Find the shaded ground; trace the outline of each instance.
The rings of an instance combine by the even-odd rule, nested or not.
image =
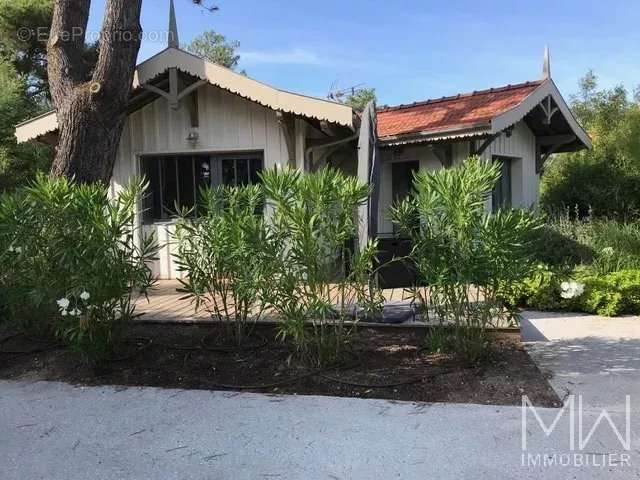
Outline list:
[[[541,312],[525,312],[522,324],[522,336],[531,355],[543,371],[553,373],[550,383],[560,397],[564,398],[570,395],[581,396],[585,406],[599,409],[606,408],[609,412],[613,411],[624,412],[626,408],[626,396],[629,395],[631,408],[640,416],[640,317],[605,318],[593,315]]]
[[[396,328],[379,329],[367,328],[359,330],[343,360],[336,368],[320,371],[291,356],[292,348],[275,339],[275,330],[269,326],[260,326],[256,331],[258,342],[253,348],[241,351],[222,351],[214,344],[220,326],[204,325],[134,325],[128,335],[129,339],[118,352],[119,359],[110,371],[98,375],[89,367],[79,367],[77,358],[63,348],[22,355],[0,353],[0,378],[16,380],[56,380],[85,385],[139,385],[191,389],[226,389],[273,393],[340,396],[428,402],[443,402],[520,405],[522,394],[527,394],[534,404],[542,406],[559,406],[559,400],[543,375],[522,347],[516,334],[501,334],[495,337],[488,359],[476,364],[466,364],[451,356],[436,354],[426,355],[421,349],[424,330]],[[4,350],[28,350],[37,345],[18,337],[2,344]]]

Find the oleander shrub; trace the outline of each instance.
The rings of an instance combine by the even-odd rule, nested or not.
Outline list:
[[[532,233],[538,226],[537,216],[524,210],[500,210],[494,214],[488,213],[486,204],[500,175],[498,167],[476,157],[471,157],[461,165],[432,172],[420,171],[414,177],[414,194],[392,208],[392,219],[402,233],[412,240],[413,247],[409,256],[418,273],[418,283],[427,287],[414,288],[414,295],[426,316],[435,315],[440,324],[453,327],[446,329],[453,335],[448,343],[458,353],[474,361],[484,354],[487,344],[487,329],[498,323],[512,320],[511,312],[506,311],[500,293],[500,285],[517,282],[531,274],[535,268],[530,254]]]
[[[339,357],[353,329],[353,324],[360,316],[377,311],[382,308],[382,297],[373,280],[377,246],[374,241],[361,248],[351,246],[358,234],[357,208],[367,201],[370,187],[334,169],[326,168],[307,175],[293,170],[271,170],[262,173],[269,227],[273,236],[271,257],[276,261],[276,273],[270,278],[269,303],[279,318],[279,335],[284,339],[290,339],[298,351],[319,365],[331,363]]]
[[[8,321],[15,327],[37,334],[53,334],[66,343],[85,361],[95,366],[103,365],[110,360],[121,327],[135,316],[135,296],[147,292],[154,280],[147,262],[155,257],[157,246],[155,240],[139,233],[135,210],[146,184],[136,178],[114,198],[109,198],[107,188],[101,184],[81,185],[65,179],[56,179],[40,176],[34,183],[12,194],[3,196],[0,201],[0,243],[5,273],[0,277]]]
[[[252,326],[261,316],[266,306],[265,293],[271,286],[273,273],[271,252],[272,236],[266,227],[263,212],[264,197],[261,186],[227,186],[200,190],[201,204],[196,218],[192,218],[190,210],[182,212],[176,231],[178,250],[176,257],[179,269],[187,274],[181,281],[183,291],[195,304],[196,309],[203,309],[212,317],[228,326],[228,336],[238,344],[243,343]]]

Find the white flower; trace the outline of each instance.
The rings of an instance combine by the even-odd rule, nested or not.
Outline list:
[[[22,247],[18,247],[20,246],[14,248],[14,250],[15,252],[19,254],[22,253]]]
[[[60,308],[61,310],[65,310],[69,307],[70,303],[70,301],[66,298],[62,298],[56,301],[57,304]]]
[[[13,245],[9,246],[8,251],[9,252],[13,252],[15,251],[13,246],[11,246]]]
[[[574,281],[568,282],[561,282],[561,292],[560,296],[565,299],[569,299],[577,297],[584,293],[584,284],[579,283]]]
[[[612,256],[614,253],[614,248],[612,247],[606,247],[601,250],[601,254],[605,256]]]
[[[80,316],[82,312],[79,309],[75,308],[68,313],[72,316]]]
[[[62,316],[67,316],[68,314],[67,310],[63,309],[64,310],[60,310],[62,311],[60,312]]]
[[[86,291],[84,291],[80,294],[80,297],[83,301],[87,301],[90,297],[90,293]]]

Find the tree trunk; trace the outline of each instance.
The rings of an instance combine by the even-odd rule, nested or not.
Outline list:
[[[111,176],[126,116],[126,109],[130,94],[141,37],[140,16],[142,0],[107,0],[97,63],[92,75],[88,77],[82,55],[91,0],[55,0],[51,32],[48,47],[48,71],[51,96],[57,111],[59,130],[59,140],[56,154],[51,171],[51,175],[71,177],[82,183],[99,181],[107,184]]]

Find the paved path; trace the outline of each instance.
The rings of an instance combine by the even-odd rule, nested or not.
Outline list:
[[[522,324],[522,333],[523,341],[532,342],[528,347],[530,353],[541,368],[554,374],[550,382],[561,398],[569,394],[582,395],[584,403],[596,408],[604,408],[608,410],[625,411],[625,395],[630,395],[633,405],[640,405],[640,317],[609,318],[589,315],[566,314],[539,312],[526,312]]]
[[[569,452],[569,415],[563,415],[549,438],[544,435],[530,410],[526,424],[527,456],[523,462],[521,443],[522,409],[515,407],[439,404],[434,405],[326,397],[278,397],[254,394],[111,387],[77,388],[59,383],[0,382],[0,476],[3,480],[48,479],[72,480],[81,479],[306,479],[417,479],[578,478],[636,479],[640,468],[640,438],[635,434],[628,466],[619,443],[611,429],[600,426],[587,448],[600,467],[560,467],[561,457],[552,457]],[[548,426],[559,410],[537,409],[538,414]],[[539,464],[544,453],[557,460],[553,466],[543,467]],[[592,426],[598,411],[586,411],[585,423]],[[613,414],[614,421],[624,429],[624,415]],[[637,415],[633,420],[633,431],[640,431]],[[601,453],[614,453],[614,457],[602,457]]]

